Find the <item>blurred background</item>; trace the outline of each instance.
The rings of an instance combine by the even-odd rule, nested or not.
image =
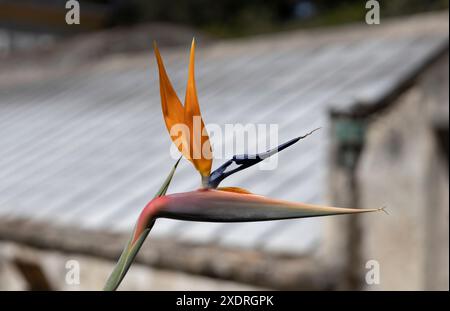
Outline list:
[[[174,162],[169,153],[170,143],[161,114],[157,71],[152,49],[153,39],[159,43],[169,75],[181,99],[185,90],[189,47],[193,36],[197,41],[196,72],[198,93],[204,121],[213,124],[276,124],[279,143],[322,126],[321,130],[280,155],[277,170],[264,171],[251,168],[226,180],[229,185],[240,186],[259,194],[291,200],[348,207],[386,207],[390,215],[378,214],[239,224],[217,224],[159,220],[120,289],[139,290],[282,289],[297,290],[448,290],[448,200],[449,196],[448,173],[448,0],[336,1],[314,0],[248,1],[226,0],[79,1],[80,24],[67,24],[66,17],[75,1],[51,0],[0,0],[0,290],[99,290],[112,269],[141,209],[152,197]],[[184,160],[168,192],[188,191],[200,186],[195,170]],[[233,139],[215,141],[215,149],[234,147],[238,153],[246,150]],[[373,8],[373,3],[379,3],[380,24],[368,24],[365,17]],[[226,161],[216,153],[215,167]]]

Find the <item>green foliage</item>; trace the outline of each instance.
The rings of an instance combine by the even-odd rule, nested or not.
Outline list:
[[[307,18],[300,19],[295,17],[295,8],[299,3],[308,1],[302,0],[295,1],[291,0],[218,0],[214,1],[206,0],[130,0],[123,3],[117,10],[113,20],[115,24],[148,22],[153,21],[160,21],[193,26],[220,37],[241,36],[298,28],[333,25],[364,20],[365,12],[365,1],[357,0],[313,0],[309,1],[315,8],[315,14]],[[428,1],[416,0],[379,0],[380,4],[382,17],[386,17],[445,9],[449,7],[448,0],[432,0]]]

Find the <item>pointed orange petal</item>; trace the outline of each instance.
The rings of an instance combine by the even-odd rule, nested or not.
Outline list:
[[[161,103],[164,120],[170,135],[173,126],[184,124],[184,109],[174,89],[166,72],[163,61],[156,43],[154,41],[154,50],[158,66],[159,74],[160,89]],[[171,135],[171,138],[186,158],[189,160],[190,156],[188,152],[187,135],[183,135],[179,131],[177,135]]]
[[[194,72],[195,62],[195,39],[193,39],[191,47],[189,66],[189,70],[185,101],[185,122],[190,129],[190,154],[194,165],[202,176],[209,176],[212,164],[212,152],[208,134],[207,134],[201,114],[199,106],[195,82],[195,76]]]

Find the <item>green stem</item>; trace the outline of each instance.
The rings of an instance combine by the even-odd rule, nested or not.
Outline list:
[[[104,291],[112,291],[116,290],[125,276],[137,254],[144,242],[154,224],[155,220],[151,220],[148,224],[146,228],[140,235],[138,239],[133,243],[133,240],[135,233],[137,225],[136,225],[134,230],[119,259],[114,269],[108,278],[104,287]],[[181,157],[180,157],[173,167],[169,174],[156,194],[153,198],[159,197],[165,195],[167,191],[177,167],[180,161]]]
[[[134,231],[122,253],[114,269],[107,280],[104,287],[104,291],[115,291],[118,287],[128,271],[136,256],[138,252],[142,246],[152,227],[154,223],[154,220],[142,233],[139,238],[133,245],[131,245],[132,239],[134,235]]]

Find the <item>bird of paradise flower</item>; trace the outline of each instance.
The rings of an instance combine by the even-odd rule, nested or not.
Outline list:
[[[155,196],[144,208],[140,214],[131,237],[121,255],[104,288],[106,290],[116,290],[125,276],[144,241],[158,218],[168,218],[180,220],[214,222],[243,222],[276,220],[371,212],[383,210],[385,208],[371,209],[363,209],[332,207],[285,201],[257,195],[238,187],[218,187],[221,181],[230,175],[254,165],[290,146],[314,132],[293,139],[275,148],[259,154],[235,156],[211,173],[212,163],[212,150],[200,111],[197,95],[194,74],[195,40],[192,40],[190,55],[187,86],[184,107],[179,99],[170,81],[165,69],[161,55],[155,42],[154,49],[159,71],[160,92],[162,109],[165,123],[173,141],[186,159],[190,161],[200,174],[202,187],[198,190],[181,193],[166,194],[170,183],[181,158],[177,161]],[[180,131],[175,134],[171,132],[172,127],[182,124],[188,131]],[[194,127],[194,118],[200,119],[200,126]],[[229,169],[232,165],[237,167]]]

